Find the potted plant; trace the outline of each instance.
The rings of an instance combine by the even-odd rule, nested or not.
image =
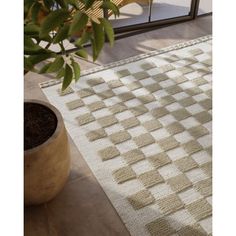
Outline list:
[[[106,37],[112,46],[114,42],[114,33],[111,25],[108,20],[103,17],[103,9],[109,14],[119,15],[119,11],[117,6],[109,0],[24,0],[24,70],[26,74],[29,71],[40,73],[49,73],[54,75],[55,79],[62,79],[62,90],[66,89],[72,81],[78,81],[80,74],[80,67],[75,59],[75,55],[87,59],[87,52],[84,45],[91,43],[94,62],[102,49]],[[24,106],[24,192],[26,205],[39,204],[51,200],[63,187],[69,174],[70,162],[69,148],[67,135],[62,117],[56,108],[47,103],[35,100],[26,100]],[[67,50],[65,48],[64,42],[76,37],[73,49]]]

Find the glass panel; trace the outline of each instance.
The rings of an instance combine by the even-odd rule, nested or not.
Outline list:
[[[172,18],[175,17],[184,16],[189,15],[191,4],[191,0],[153,0],[152,9],[152,13],[151,20],[154,21]]]
[[[212,0],[200,0],[199,6],[198,15],[200,15],[212,12]]]
[[[119,18],[115,19],[114,15],[109,16],[109,20],[111,20],[112,26],[116,28],[126,26],[138,24],[148,22],[149,4],[149,0],[114,0],[113,2],[120,6],[120,14]]]

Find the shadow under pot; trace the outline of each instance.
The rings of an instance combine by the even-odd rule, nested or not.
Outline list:
[[[67,134],[62,117],[58,110],[55,107],[48,103],[36,100],[25,100],[24,105],[24,201],[25,205],[32,205],[41,204],[49,201],[55,197],[63,188],[67,180],[70,169],[70,152]]]

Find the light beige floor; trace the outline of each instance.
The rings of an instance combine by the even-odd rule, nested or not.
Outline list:
[[[25,235],[28,236],[84,236],[109,236],[118,235],[125,236],[129,234],[113,207],[72,141],[70,138],[71,148],[71,154],[72,162],[70,176],[67,183],[61,193],[55,199],[48,203],[40,206],[25,208]],[[107,44],[96,63],[104,64],[119,60],[145,52],[192,39],[212,33],[212,16],[200,17],[196,20],[152,31],[116,41],[115,46],[111,49]],[[28,73],[25,77],[24,89],[25,98],[31,98],[43,100],[47,100],[39,88],[37,83],[51,79],[49,76],[43,76],[32,73]],[[86,69],[97,66],[91,63],[81,61],[81,65],[82,69]]]

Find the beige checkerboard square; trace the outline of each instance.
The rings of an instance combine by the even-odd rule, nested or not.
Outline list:
[[[159,107],[161,108],[156,108],[152,110],[151,109],[151,114],[157,119],[166,115],[169,113],[167,109],[164,107]]]
[[[195,118],[201,123],[204,124],[202,123],[206,123],[212,120],[212,116],[207,112],[206,111],[202,111],[202,112],[195,114]]]
[[[149,70],[156,67],[156,65],[152,63],[144,63],[139,66],[144,70]]]
[[[103,128],[106,127],[110,126],[114,124],[118,123],[118,121],[113,115],[109,115],[109,116],[102,117],[96,120],[98,121],[98,122]]]
[[[122,103],[118,103],[109,107],[109,110],[114,114],[122,112],[126,110],[127,110],[127,108],[125,104],[121,102]]]
[[[128,199],[133,208],[136,210],[140,209],[144,207],[153,203],[154,203],[155,199],[151,193],[150,191],[146,190],[142,190],[138,192],[137,193],[132,195],[128,197]]]
[[[153,75],[152,77],[157,83],[158,81],[158,83],[166,80],[170,78],[165,74],[163,73],[158,73],[160,74]]]
[[[142,87],[142,85],[139,81],[135,81],[131,83],[126,85],[128,89],[132,91],[138,89]]]
[[[133,139],[136,144],[139,148],[153,143],[155,142],[155,140],[148,132],[147,134],[143,134],[137,137],[134,137]]]
[[[156,168],[158,168],[168,164],[172,162],[171,161],[167,154],[165,152],[161,152],[163,153],[160,153],[153,155],[148,158],[149,162]]]
[[[179,101],[180,104],[185,107],[190,106],[196,103],[196,101],[191,97],[187,97],[182,99]]]
[[[114,171],[113,172],[112,174],[117,183],[120,184],[129,180],[136,178],[136,175],[132,168],[130,166],[126,166]]]
[[[179,93],[183,91],[181,87],[177,85],[174,85],[170,86],[165,89],[168,93],[172,95],[178,93]]]
[[[183,66],[185,67],[181,67],[177,69],[177,70],[183,74],[187,74],[193,72],[194,70],[189,66]]]
[[[178,168],[180,170],[183,172],[185,172],[197,167],[198,167],[197,163],[194,161],[192,157],[188,156],[186,157],[185,157],[175,161],[175,164]]]
[[[123,83],[119,80],[112,80],[107,82],[108,86],[112,89],[122,86],[123,86]]]
[[[189,225],[185,226],[182,228],[177,232],[179,236],[207,236],[205,235],[211,236],[207,234],[202,228],[199,224],[194,224],[196,225]]]
[[[172,227],[166,218],[162,217],[164,218],[159,218],[154,221],[151,222],[146,225],[147,229],[149,232],[151,236],[170,236],[174,234],[175,232],[174,228],[172,228]],[[190,236],[189,234],[188,236]]]
[[[92,86],[91,87],[104,83],[104,82],[103,78],[99,78],[101,77],[97,78],[94,78],[86,81],[88,85]]]
[[[79,125],[84,125],[91,122],[95,120],[94,116],[89,113],[86,113],[86,114],[78,116],[76,119],[77,119]]]
[[[196,78],[192,80],[197,86],[201,86],[201,85],[209,83],[208,82],[208,81],[201,77],[197,78]]]
[[[165,64],[167,65],[160,66],[158,69],[163,73],[176,69],[175,68],[174,66],[170,64]]]
[[[123,70],[117,71],[116,73],[119,78],[120,78],[130,75],[130,74],[129,70],[125,69]]]
[[[177,76],[171,79],[174,81],[174,82],[178,84],[186,82],[188,80],[185,76],[181,75],[182,76]]]
[[[207,59],[201,62],[205,64],[208,66],[212,66],[212,59]]]
[[[205,135],[209,133],[209,132],[204,126],[200,125],[198,126],[196,126],[189,129],[188,131],[190,134],[191,135],[196,139],[198,139],[200,137]]]
[[[152,102],[156,100],[154,96],[151,94],[146,94],[148,95],[144,95],[137,97],[140,101],[144,104]]]
[[[158,143],[164,151],[167,151],[172,149],[178,146],[179,146],[179,142],[177,142],[175,138],[171,137],[167,137],[169,138],[165,138],[158,141]]]
[[[206,174],[210,177],[212,177],[212,163],[210,162],[206,162],[208,163],[204,163],[204,164],[200,166],[201,168],[204,172]]]
[[[82,98],[93,95],[94,94],[95,94],[94,90],[91,88],[85,88],[80,90],[76,93],[80,96],[78,97],[81,97]]]
[[[162,87],[158,84],[160,83],[153,83],[155,84],[151,84],[144,87],[150,92],[153,93],[157,91],[162,89]]]
[[[210,204],[204,199],[200,199],[186,206],[186,208],[194,218],[198,221],[203,219],[207,217],[212,215],[212,208]]]
[[[131,135],[126,131],[121,131],[114,133],[109,136],[110,139],[112,143],[117,144],[128,140],[131,139]]]
[[[120,155],[120,154],[119,150],[115,147],[113,146],[109,146],[111,147],[108,147],[99,151],[98,152],[99,156],[101,157],[102,161],[105,161],[111,159]]]
[[[202,196],[207,197],[212,195],[212,179],[210,178],[197,182],[194,186],[195,188]]]
[[[105,102],[99,101],[97,101],[93,103],[87,105],[88,107],[91,111],[95,111],[106,107],[104,103]]]
[[[185,108],[181,109],[180,109],[172,112],[172,115],[179,121],[187,118],[191,116],[191,112],[190,114]]]
[[[212,155],[212,146],[209,147],[205,149],[211,157]]]
[[[72,110],[82,106],[84,106],[84,102],[80,99],[75,99],[77,100],[74,100],[70,102],[66,103],[66,107],[67,106],[69,110]]]
[[[206,99],[199,102],[199,104],[204,108],[207,110],[213,109],[212,108],[212,99]]]
[[[157,170],[153,170],[146,172],[138,176],[138,177],[145,187],[151,187],[159,183],[164,182],[164,180],[160,174],[159,174]]]
[[[145,155],[143,153],[140,149],[136,149],[129,151],[123,154],[123,156],[125,160],[128,164],[133,164],[144,159],[145,159]]]
[[[203,92],[200,88],[196,87],[194,87],[192,88],[186,89],[185,92],[191,96],[194,96],[199,94]]]
[[[144,79],[150,76],[149,75],[146,71],[141,71],[133,74],[132,73],[133,77],[134,77],[138,80]]]
[[[148,112],[148,109],[143,105],[139,105],[134,107],[133,107],[129,109],[135,116],[143,115],[144,113]]]
[[[171,125],[166,126],[167,131],[172,135],[174,135],[178,133],[182,132],[186,129],[178,122],[174,122],[174,123],[169,124]]]
[[[71,87],[67,87],[63,92],[62,89],[58,89],[57,91],[60,96],[64,96],[69,94],[74,93],[74,91]]]
[[[96,129],[98,130],[94,130],[87,133],[86,135],[89,140],[89,141],[93,141],[103,138],[107,136],[106,131],[105,133],[104,129]]]
[[[170,95],[166,96],[165,96],[159,99],[159,102],[163,105],[161,106],[166,106],[170,104],[175,102],[176,100]]]
[[[194,140],[192,140],[184,144],[183,145],[184,150],[190,155],[194,153],[202,150],[202,146],[196,141]]]
[[[167,182],[170,186],[173,191],[175,192],[179,192],[185,190],[187,188],[191,187],[192,185],[191,181],[183,174],[176,176],[171,178],[167,180]]]
[[[139,120],[135,117],[133,117],[123,120],[120,122],[122,126],[126,129],[128,129],[136,126],[140,124]]]
[[[115,93],[111,90],[108,90],[98,93],[97,94],[100,98],[105,99],[111,98],[111,97],[115,96]]]
[[[162,124],[157,120],[151,120],[144,122],[142,125],[150,132],[156,130],[160,128],[162,128]]]
[[[212,71],[212,69],[210,68],[204,67],[206,68],[201,68],[197,69],[197,72],[201,74],[202,75],[210,74]]]
[[[126,101],[130,100],[136,97],[131,93],[133,92],[126,92],[124,93],[118,95],[118,96],[123,102]]]
[[[167,195],[169,196],[157,200],[157,204],[159,205],[161,211],[165,214],[167,214],[175,212],[183,207],[184,205],[179,197],[175,194],[170,194],[172,195]]]
[[[196,56],[200,54],[204,53],[201,49],[197,48],[189,50],[189,54],[190,53],[194,56]]]
[[[210,90],[205,91],[205,93],[208,97],[212,98],[212,89],[208,89]]]

